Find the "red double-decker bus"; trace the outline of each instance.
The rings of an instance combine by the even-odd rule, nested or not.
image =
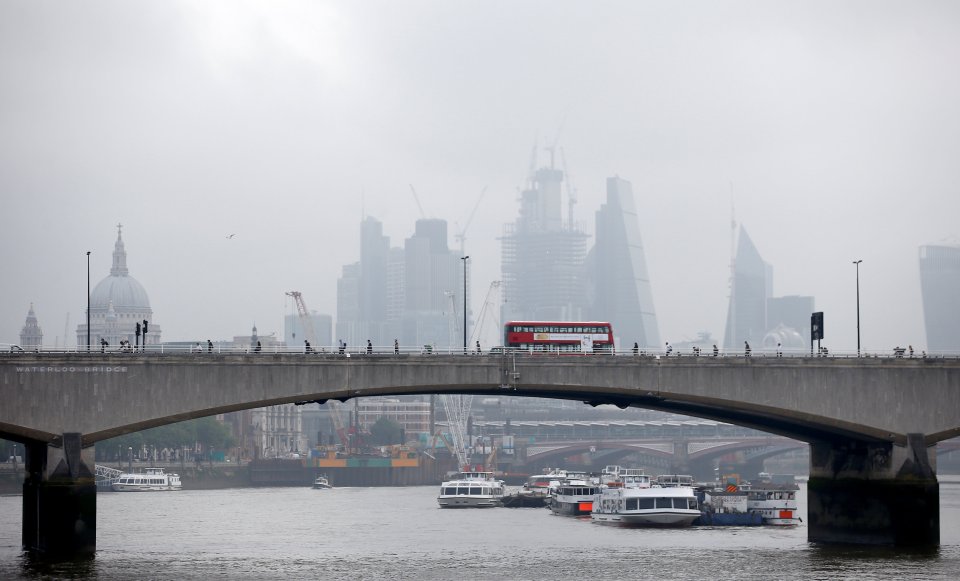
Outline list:
[[[532,321],[512,321],[504,325],[504,347],[511,349],[524,350],[536,352],[614,352],[614,337],[611,324],[607,322],[554,322]]]

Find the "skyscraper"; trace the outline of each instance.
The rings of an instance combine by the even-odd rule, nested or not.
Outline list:
[[[502,321],[520,320],[568,321],[581,319],[585,316],[586,304],[584,269],[587,236],[573,224],[564,225],[561,215],[561,187],[564,172],[551,167],[537,170],[532,177],[530,188],[521,193],[520,214],[515,222],[506,225],[501,241],[502,248],[503,308]]]
[[[390,254],[389,238],[383,235],[382,222],[368,215],[360,224],[360,261],[343,267],[343,273],[338,282],[336,334],[335,340],[344,341],[349,345],[365,344],[368,339],[375,345],[381,346],[392,342],[393,337],[388,337],[387,312],[388,280],[388,262]]]
[[[430,345],[438,349],[459,345],[463,321],[462,314],[463,296],[462,263],[458,254],[449,248],[447,222],[438,218],[417,220],[414,234],[405,240],[402,248],[390,246],[389,238],[383,235],[381,222],[368,216],[361,225],[361,261],[343,267],[343,273],[338,281],[336,339],[346,341],[349,346],[364,345],[369,338],[376,347],[392,346],[395,338],[405,347]]]
[[[730,350],[739,349],[744,346],[744,341],[749,341],[759,346],[768,329],[766,318],[766,303],[772,292],[772,267],[763,260],[742,224],[739,230],[736,254],[733,265],[731,293],[729,303],[724,342],[724,348]]]
[[[404,295],[404,309],[401,319],[401,342],[405,345],[431,345],[435,347],[453,347],[461,343],[458,339],[462,332],[462,262],[457,252],[450,250],[448,243],[447,222],[439,219],[421,219],[416,221],[415,234],[405,240],[403,273]]]
[[[738,235],[736,255],[733,262],[731,291],[724,342],[724,348],[728,350],[740,350],[744,348],[744,341],[748,341],[753,349],[796,351],[805,350],[809,344],[810,332],[810,316],[814,309],[815,297],[793,295],[773,298],[773,267],[763,260],[742,224]]]
[[[960,353],[960,245],[926,245],[919,248],[919,263],[921,288],[928,353]]]
[[[661,345],[652,293],[631,183],[618,177],[609,177],[607,181],[607,200],[596,213],[596,241],[587,258],[588,285],[591,299],[590,318],[610,322],[621,345],[636,343],[647,348]]]

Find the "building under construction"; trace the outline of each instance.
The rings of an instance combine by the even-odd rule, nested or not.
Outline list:
[[[586,311],[584,263],[587,249],[587,235],[572,221],[572,197],[566,223],[562,216],[562,187],[564,172],[549,166],[533,172],[529,187],[520,194],[520,214],[515,222],[506,225],[501,239],[502,249],[503,304],[502,321],[527,320],[563,321],[582,319]]]

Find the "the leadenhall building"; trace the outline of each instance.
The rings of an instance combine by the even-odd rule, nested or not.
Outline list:
[[[128,340],[131,346],[137,343],[137,323],[148,322],[147,345],[159,344],[161,340],[161,328],[152,320],[152,311],[147,293],[143,286],[129,274],[127,266],[127,256],[121,233],[122,225],[117,225],[118,233],[113,254],[112,266],[109,276],[100,281],[91,291],[90,300],[90,339],[91,349],[99,349],[103,338],[112,350],[120,346],[120,340]],[[85,319],[77,328],[77,341],[78,349],[87,346],[87,325]],[[141,345],[143,340],[142,335],[139,339]]]

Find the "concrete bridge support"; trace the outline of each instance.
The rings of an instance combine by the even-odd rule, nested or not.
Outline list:
[[[808,537],[811,541],[838,544],[846,543],[909,546],[935,546],[939,544],[939,487],[935,472],[935,447],[927,448],[922,434],[908,434],[906,445],[883,443],[872,444],[856,443],[811,443],[810,477],[808,485]]]
[[[23,488],[22,546],[28,550],[49,555],[73,558],[93,555],[96,547],[96,491],[94,446],[83,448],[80,433],[65,433],[56,443],[32,442],[25,444],[27,473]]]

